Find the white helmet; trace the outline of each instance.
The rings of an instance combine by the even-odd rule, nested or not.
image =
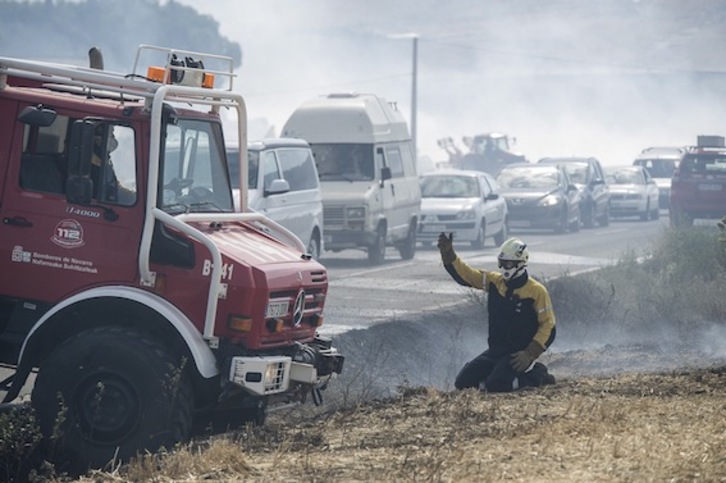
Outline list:
[[[498,256],[498,263],[500,268],[503,269],[502,274],[507,281],[521,274],[526,267],[529,257],[526,244],[520,239],[515,237],[507,240],[501,245],[500,252]]]

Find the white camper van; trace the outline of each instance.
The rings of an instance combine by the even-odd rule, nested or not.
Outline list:
[[[384,99],[372,94],[332,94],[307,101],[294,111],[283,128],[282,136],[305,139],[310,145],[314,154],[322,189],[324,213],[324,246],[326,250],[337,251],[350,248],[362,248],[367,250],[369,262],[373,264],[383,263],[387,246],[395,246],[404,260],[415,256],[417,226],[421,198],[413,148],[407,125],[400,111]]]

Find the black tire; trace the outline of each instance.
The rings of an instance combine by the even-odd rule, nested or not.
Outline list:
[[[573,223],[569,225],[570,232],[575,233],[580,231],[581,223],[581,216],[579,212],[577,216],[577,217]]]
[[[385,259],[386,244],[385,243],[385,229],[380,225],[377,231],[376,238],[373,245],[369,246],[367,251],[369,264],[374,265],[378,265],[383,263]]]
[[[313,259],[318,260],[321,254],[320,246],[321,248],[320,241],[320,236],[316,230],[311,236],[310,241],[307,248],[307,252],[311,255]]]
[[[252,405],[248,400],[244,405],[230,404],[226,404],[225,407],[219,407],[207,412],[202,413],[195,415],[195,428],[194,437],[206,434],[215,434],[238,430],[249,424],[256,426],[263,426],[266,419],[267,411],[267,404],[265,399],[261,398],[257,398]]]
[[[508,220],[505,220],[501,230],[494,236],[494,240],[497,246],[501,246],[507,238],[508,234]]]
[[[594,228],[596,223],[596,211],[594,202],[589,204],[585,211],[585,215],[583,219],[583,224],[584,228]]]
[[[670,219],[670,223],[671,227],[676,228],[682,228],[689,227],[693,226],[694,218],[688,214],[678,209],[671,208],[669,212]]]
[[[416,223],[412,222],[409,228],[408,234],[405,240],[398,248],[400,256],[404,260],[409,260],[414,258],[416,250]]]
[[[644,212],[640,214],[640,219],[643,221],[648,221],[650,218],[651,211],[650,206],[650,202],[648,201],[646,205],[646,208]]]
[[[556,233],[561,234],[566,233],[568,226],[568,213],[566,209],[564,209],[557,224],[554,229]]]
[[[188,437],[191,429],[193,404],[192,392],[185,369],[157,342],[144,333],[134,330],[115,327],[102,327],[82,332],[65,341],[43,361],[32,394],[32,403],[36,411],[42,433],[55,447],[59,465],[72,472],[82,472],[90,468],[101,468],[113,461],[127,461],[142,450],[155,451],[163,446],[169,448]]]
[[[481,249],[484,247],[486,238],[486,222],[483,218],[480,222],[480,226],[476,240],[470,242],[472,248],[477,249]]]
[[[609,225],[610,223],[610,217],[609,206],[606,206],[604,214],[599,218],[598,222],[601,227],[605,227]]]

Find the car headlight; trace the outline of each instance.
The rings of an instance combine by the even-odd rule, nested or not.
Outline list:
[[[365,207],[361,206],[355,207],[346,207],[346,217],[349,219],[358,219],[365,218],[366,211]]]
[[[468,210],[466,211],[462,211],[458,213],[457,212],[456,219],[459,220],[468,220],[473,219],[476,217],[476,213],[472,210]]]
[[[560,200],[559,198],[553,195],[548,195],[539,202],[540,206],[548,207],[550,206],[554,206],[558,204],[559,204]]]

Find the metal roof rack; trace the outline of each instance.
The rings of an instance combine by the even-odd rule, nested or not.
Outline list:
[[[132,73],[127,74],[85,67],[49,62],[0,57],[0,90],[6,88],[8,76],[33,80],[48,88],[63,86],[69,91],[68,87],[77,87],[84,95],[96,91],[101,91],[145,98],[148,103],[162,86],[168,85],[174,76],[192,78],[204,78],[204,75],[214,75],[212,85],[217,76],[227,81],[224,89],[203,88],[199,85],[182,82],[174,83],[188,88],[167,96],[168,101],[188,102],[193,101],[198,102],[202,99],[215,100],[210,104],[227,104],[216,95],[220,90],[231,92],[233,87],[233,61],[231,57],[146,45],[140,45],[137,52]],[[146,52],[161,54],[165,57],[162,66],[148,65],[149,70],[155,68],[163,72],[163,79],[153,79],[148,77],[148,72],[143,74],[138,71],[142,68],[140,61]],[[208,70],[204,68],[204,61],[224,65],[221,70]]]

